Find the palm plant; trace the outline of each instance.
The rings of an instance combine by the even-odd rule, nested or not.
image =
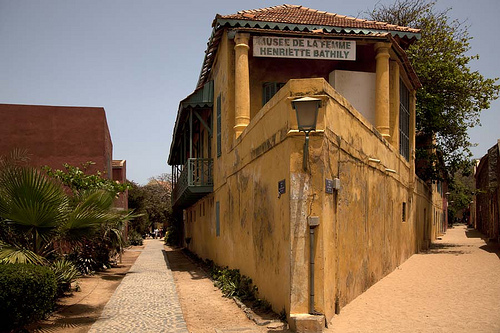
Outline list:
[[[114,196],[106,190],[87,191],[70,198],[65,194],[62,185],[34,168],[0,163],[0,262],[43,264],[54,251],[54,242],[68,242],[75,245],[83,239],[92,239],[96,233],[103,230],[115,234],[113,226],[119,224],[123,217],[121,213],[114,211],[112,207]]]
[[[2,169],[0,173],[0,216],[2,220],[3,232],[0,253],[0,260],[6,262],[41,263],[53,252],[51,241],[57,233],[57,229],[63,224],[68,213],[68,199],[61,186],[49,180],[34,168],[13,166]]]

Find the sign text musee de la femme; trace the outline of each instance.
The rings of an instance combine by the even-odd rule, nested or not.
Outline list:
[[[270,36],[253,36],[253,56],[258,57],[293,58],[308,59],[339,60],[356,60],[356,42],[347,40],[318,39],[306,38],[294,38]]]

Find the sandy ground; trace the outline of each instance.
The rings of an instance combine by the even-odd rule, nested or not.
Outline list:
[[[189,331],[193,333],[224,333],[237,332],[242,333],[249,332],[270,332],[279,333],[284,331],[278,330],[269,330],[265,327],[258,326],[246,316],[243,312],[232,300],[223,297],[220,291],[205,274],[203,270],[194,264],[178,250],[165,247],[175,281],[179,299]],[[139,255],[143,247],[132,247],[124,252],[121,264],[117,267],[78,280],[81,290],[61,299],[58,310],[47,320],[37,323],[28,328],[30,332],[42,333],[86,333],[101,314],[106,304],[119,284]]]
[[[496,333],[500,332],[500,255],[497,244],[487,245],[476,230],[468,230],[462,224],[447,231],[441,240],[436,241],[428,253],[414,255],[397,269],[342,309],[340,315],[334,317],[327,332],[455,332],[481,332]]]
[[[47,320],[37,323],[29,328],[30,332],[71,333],[84,333],[88,331],[92,325],[99,317],[109,299],[139,255],[143,247],[135,246],[126,250],[122,257],[122,261],[118,266],[96,274],[91,276],[86,276],[79,279],[78,283],[81,289],[79,292],[75,292],[60,299],[58,303],[58,310]]]
[[[467,332],[500,333],[500,254],[498,244],[486,245],[478,232],[459,225],[447,231],[446,235],[436,242],[428,253],[414,255],[397,269],[342,309],[340,315],[334,317],[325,333],[377,332]],[[188,328],[191,333],[270,332],[286,332],[281,330],[273,330],[257,325],[247,317],[233,301],[224,297],[202,270],[185,257],[180,251],[165,247],[175,281],[180,302]],[[81,291],[62,299],[59,311],[46,321],[39,323],[29,331],[35,332],[74,333],[85,333],[99,316],[110,297],[140,253],[140,247],[125,252],[121,266],[80,280]]]
[[[221,292],[206,275],[204,271],[190,261],[178,250],[166,247],[167,255],[176,284],[178,295],[187,325],[189,332],[193,333],[236,332],[284,332],[281,330],[271,330],[264,326],[258,326],[246,316],[233,300],[223,297]]]

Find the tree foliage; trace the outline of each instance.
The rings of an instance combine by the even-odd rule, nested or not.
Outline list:
[[[129,198],[129,207],[134,209],[135,213],[142,215],[133,220],[130,225],[139,233],[144,234],[154,224],[160,224],[164,226],[169,226],[172,217],[171,198],[171,186],[170,175],[163,174],[159,176],[150,178],[148,184],[142,186],[132,182],[130,183]]]
[[[449,190],[448,203],[449,201],[448,212],[449,220],[453,221],[455,217],[459,217],[461,212],[465,211],[469,208],[472,201],[474,197],[475,189],[475,179],[470,170],[472,170],[472,166],[468,171],[468,173],[458,172],[454,175],[453,179],[449,182]]]
[[[427,0],[396,0],[393,4],[386,6],[379,2],[371,12],[367,13],[370,19],[421,29],[421,39],[410,46],[406,52],[422,84],[422,88],[417,91],[417,135],[424,138],[421,142],[427,143],[416,156],[431,161],[424,173],[419,175],[425,179],[438,179],[447,173],[452,174],[466,164],[471,156],[470,150],[471,144],[467,131],[471,127],[478,125],[481,110],[489,108],[490,102],[498,97],[500,85],[496,84],[497,79],[489,79],[477,72],[470,69],[471,61],[478,59],[479,55],[469,55],[471,37],[464,23],[449,17],[450,8],[440,12],[435,6],[436,2]]]
[[[68,164],[64,164],[64,170],[57,169],[55,170],[47,166],[43,168],[49,176],[59,180],[66,186],[72,190],[73,194],[77,194],[83,191],[92,190],[105,190],[115,195],[126,191],[129,187],[129,185],[125,183],[120,183],[104,177],[103,176],[102,172],[98,171],[94,174],[90,174],[86,172],[89,166],[96,163],[90,161],[83,164],[82,168]]]

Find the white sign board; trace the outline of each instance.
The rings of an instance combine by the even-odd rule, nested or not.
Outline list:
[[[307,59],[338,60],[356,60],[356,42],[347,40],[322,39],[302,38],[295,38],[271,36],[253,36],[253,56],[258,57],[288,58]]]

